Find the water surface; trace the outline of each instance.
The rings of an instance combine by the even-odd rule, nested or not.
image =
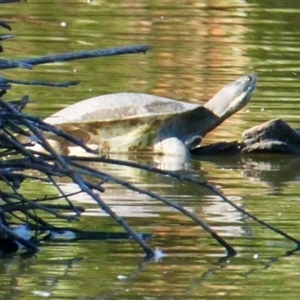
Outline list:
[[[77,79],[81,81],[80,85],[66,89],[39,87],[13,86],[6,99],[17,99],[27,93],[33,101],[28,108],[29,112],[44,117],[74,102],[101,94],[128,91],[149,93],[203,104],[224,85],[244,74],[257,72],[259,78],[258,89],[247,107],[232,117],[205,138],[204,143],[240,139],[243,130],[273,118],[282,118],[295,127],[299,127],[299,37],[298,24],[300,5],[297,0],[269,1],[248,0],[180,1],[94,1],[55,2],[33,1],[1,5],[1,17],[12,25],[16,38],[4,42],[5,51],[3,57],[16,58],[141,43],[151,45],[151,50],[145,55],[141,54],[93,59],[34,67],[32,71],[18,69],[2,71],[3,76],[26,80],[36,79],[65,81]],[[298,299],[299,253],[287,255],[294,247],[292,243],[245,217],[208,191],[195,185],[139,170],[99,164],[100,169],[179,202],[199,215],[239,251],[236,257],[224,260],[225,251],[202,229],[186,217],[158,201],[108,182],[102,198],[124,217],[140,232],[151,233],[156,235],[149,243],[153,248],[160,247],[169,255],[158,261],[144,262],[141,249],[132,241],[93,241],[49,243],[43,246],[36,258],[7,257],[0,260],[1,288],[0,294],[3,299],[27,299],[47,297],[54,299],[283,299]],[[299,159],[295,156],[231,156],[207,157],[192,161],[188,174],[212,181],[234,202],[297,238],[299,234]],[[78,196],[74,201],[88,208],[80,221],[67,225],[82,229],[122,231],[117,225],[100,211],[96,204],[86,197]],[[51,187],[28,183],[25,192],[30,196],[54,192]],[[154,164],[151,158],[129,156],[129,160]],[[73,190],[73,185],[64,182],[64,189]],[[64,221],[50,220],[62,226]]]

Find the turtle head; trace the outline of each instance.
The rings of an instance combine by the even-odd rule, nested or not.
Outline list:
[[[211,99],[203,106],[208,109],[212,112],[218,117],[222,120],[227,118],[245,106],[250,100],[253,92],[256,88],[257,82],[257,76],[255,73],[247,75],[241,77],[237,80],[230,83],[223,88]]]

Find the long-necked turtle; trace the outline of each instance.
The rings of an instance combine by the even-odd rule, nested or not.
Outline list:
[[[81,139],[88,145],[97,145],[102,152],[127,152],[139,150],[151,150],[166,154],[186,155],[191,149],[197,146],[205,134],[213,129],[234,113],[246,105],[256,87],[257,78],[255,74],[246,75],[227,85],[203,106],[197,104],[178,101],[152,95],[133,93],[121,93],[105,95],[88,99],[72,105],[48,117],[45,121],[60,128]],[[64,150],[71,149],[69,144],[59,141]]]

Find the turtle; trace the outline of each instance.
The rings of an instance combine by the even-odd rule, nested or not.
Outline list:
[[[257,83],[257,74],[247,74],[225,86],[211,99],[203,105],[185,102],[148,94],[126,92],[103,95],[84,100],[69,106],[48,117],[44,121],[82,140],[87,146],[96,147],[103,153],[123,153],[139,151],[151,151],[168,155],[189,155],[191,149],[198,147],[203,137],[227,118],[246,105],[250,99]],[[76,154],[70,142],[62,139],[58,141],[63,152],[69,154]],[[57,141],[58,137],[53,137],[52,138]]]

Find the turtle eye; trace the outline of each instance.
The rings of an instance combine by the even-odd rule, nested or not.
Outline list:
[[[252,81],[252,77],[251,76],[247,76],[245,79],[245,81]]]

